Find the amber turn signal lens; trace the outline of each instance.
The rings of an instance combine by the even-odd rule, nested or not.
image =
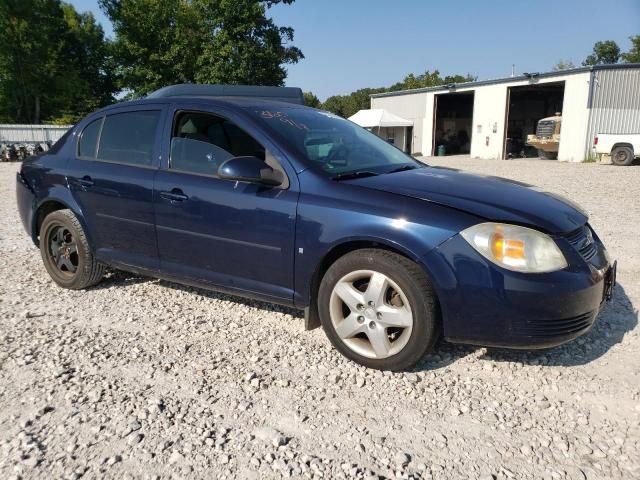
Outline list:
[[[492,253],[497,260],[502,261],[506,258],[510,258],[516,260],[521,260],[525,258],[525,245],[523,241],[519,240],[505,239],[503,233],[499,232],[495,234],[494,233],[491,244]]]
[[[513,225],[487,222],[475,225],[461,232],[461,234],[470,245],[486,258],[505,268],[516,271],[532,273],[539,273],[559,270],[567,266],[566,259],[552,238],[544,233],[525,227]]]

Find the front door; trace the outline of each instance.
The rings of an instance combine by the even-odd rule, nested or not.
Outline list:
[[[159,136],[162,112],[159,106],[145,106],[143,110],[121,109],[90,119],[79,136],[75,154],[67,165],[69,186],[74,198],[82,210],[83,217],[87,225],[91,243],[95,250],[97,258],[105,261],[156,270],[159,263],[154,225],[153,184],[158,162]]]
[[[281,187],[270,187],[221,179],[217,177],[217,169],[224,160],[237,156],[256,156],[287,174],[287,179],[296,174],[282,167],[282,158],[276,159],[273,149],[247,133],[237,121],[208,112],[175,110],[172,116],[170,144],[165,146],[169,151],[169,162],[156,176],[154,196],[158,245],[162,271],[167,274],[210,284],[241,293],[278,300],[291,301],[293,296],[293,265],[296,209],[298,196],[297,181],[289,181]]]

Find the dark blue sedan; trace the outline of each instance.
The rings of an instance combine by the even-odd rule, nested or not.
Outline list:
[[[95,112],[77,124],[48,153],[25,162],[17,176],[17,197],[22,223],[41,252],[46,269],[58,286],[80,290],[100,282],[106,266],[304,309],[307,329],[322,325],[331,342],[342,354],[367,367],[394,370],[410,368],[426,354],[441,334],[449,341],[489,346],[541,348],[562,344],[590,330],[603,303],[610,297],[615,281],[615,265],[579,207],[554,195],[516,182],[426,166],[360,127],[332,114],[300,105],[298,89],[178,86],[164,89],[143,100],[118,104]]]

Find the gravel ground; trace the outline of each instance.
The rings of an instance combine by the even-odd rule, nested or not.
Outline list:
[[[640,342],[637,307],[640,303],[640,201],[640,168],[536,161],[486,161],[450,157],[433,163],[529,182],[574,199],[588,209],[592,223],[619,262],[619,280],[614,301],[605,307],[591,333],[565,346],[542,352],[512,352],[442,344],[412,372],[396,374],[367,370],[346,360],[333,350],[321,330],[304,332],[301,312],[123,273],[111,273],[98,287],[78,293],[57,288],[45,273],[38,253],[19,225],[14,197],[15,164],[0,164],[0,256],[0,478],[289,478],[514,478],[585,479],[640,478]]]

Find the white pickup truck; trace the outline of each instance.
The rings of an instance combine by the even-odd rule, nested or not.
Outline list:
[[[597,134],[594,139],[594,150],[596,154],[610,155],[612,163],[619,166],[627,166],[632,164],[635,157],[640,157],[640,133],[638,134]]]

